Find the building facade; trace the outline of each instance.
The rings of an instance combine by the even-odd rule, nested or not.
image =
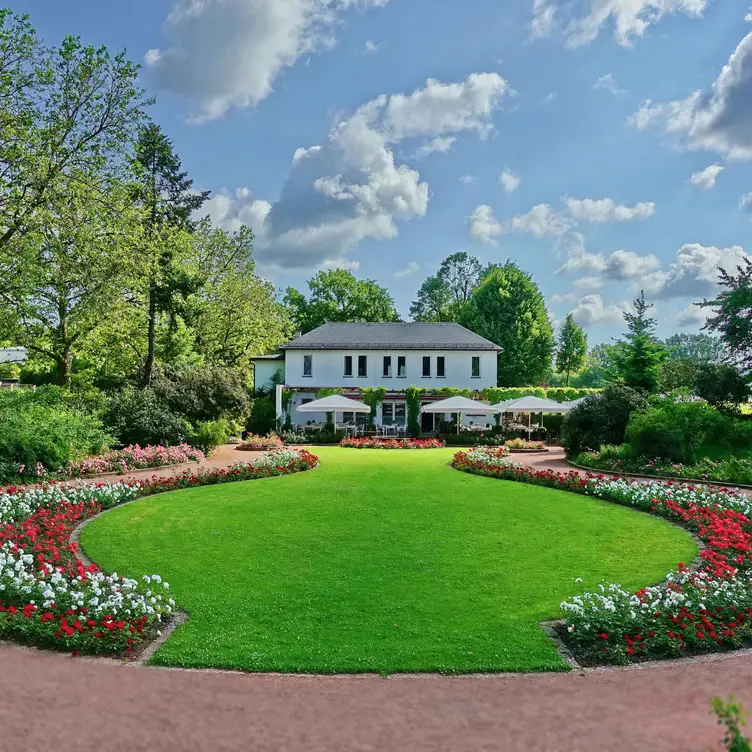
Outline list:
[[[329,323],[295,339],[281,348],[281,354],[254,359],[256,386],[268,385],[283,378],[283,385],[277,386],[277,413],[282,418],[282,388],[292,391],[291,416],[293,424],[323,421],[325,416],[297,413],[296,408],[315,399],[318,391],[324,389],[343,389],[346,396],[358,399],[359,390],[368,387],[385,387],[388,394],[373,418],[376,425],[405,425],[406,417],[405,389],[409,386],[417,386],[427,390],[426,401],[439,398],[430,395],[431,391],[449,387],[478,391],[496,385],[499,346],[454,323]],[[422,430],[431,431],[442,418],[424,414]],[[463,415],[463,423],[487,423],[486,414]],[[369,418],[344,414],[345,422]],[[272,373],[284,372],[273,378]]]

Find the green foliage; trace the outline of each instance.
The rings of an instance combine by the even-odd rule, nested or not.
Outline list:
[[[569,456],[576,455],[587,449],[597,449],[606,444],[620,444],[624,442],[627,426],[632,415],[648,407],[647,401],[640,393],[629,387],[620,385],[609,385],[601,393],[591,395],[571,410],[564,420],[562,432],[562,443]]]
[[[730,695],[725,702],[719,697],[714,697],[711,702],[712,708],[718,719],[718,724],[725,728],[723,743],[725,748],[728,752],[752,752],[752,745],[742,732],[742,728],[746,726],[747,714],[742,705],[734,696]]]
[[[188,443],[192,446],[197,448],[207,454],[219,446],[225,444],[233,433],[233,427],[230,421],[226,417],[218,420],[204,421],[199,422],[194,425],[188,437]]]
[[[365,404],[371,408],[371,412],[368,417],[368,422],[369,428],[375,428],[375,420],[379,404],[383,402],[387,392],[386,387],[381,386],[379,387],[369,387],[360,390]]]
[[[652,405],[649,409],[631,416],[625,436],[631,447],[630,453],[634,457],[660,458],[686,464],[694,463],[702,457],[730,450],[752,448],[752,423],[727,416],[708,404],[700,402],[675,402],[669,398]]]
[[[731,360],[745,370],[749,370],[752,365],[752,305],[752,261],[745,257],[737,268],[736,274],[730,273],[723,269],[719,270],[719,286],[724,289],[712,300],[704,300],[699,306],[713,309],[705,328],[718,333]]]
[[[478,259],[464,252],[460,252],[451,255],[443,260],[436,275],[429,276],[422,284],[416,299],[410,307],[410,314],[417,322],[437,322],[458,321],[463,308],[480,280],[482,267]]]
[[[420,412],[421,404],[421,398],[425,390],[414,385],[409,387],[405,390],[406,400],[406,408],[407,430],[412,437],[418,437],[421,432]]]
[[[120,444],[124,446],[133,444],[172,445],[186,441],[191,434],[192,427],[185,417],[170,408],[164,399],[151,387],[140,388],[127,387],[112,394],[103,415],[104,422],[115,436]]]
[[[670,358],[661,363],[658,385],[659,390],[666,393],[678,390],[685,390],[689,393],[694,393],[698,375],[703,366],[701,362],[692,358]]]
[[[722,410],[729,412],[738,412],[740,404],[748,402],[750,395],[750,386],[749,379],[733,366],[728,364],[716,364],[708,363],[699,367],[696,374],[694,385],[696,395]]]
[[[372,280],[359,280],[349,271],[342,269],[334,269],[326,271],[320,271],[307,282],[311,294],[309,299],[293,288],[288,288],[285,298],[285,302],[298,328],[305,333],[328,322],[388,322],[399,321],[399,316],[392,298],[387,289]]]
[[[275,428],[277,419],[276,414],[275,395],[262,394],[256,396],[251,400],[249,417],[246,423],[246,428],[249,433],[260,435],[265,435]],[[283,403],[285,394],[292,394],[288,391],[283,391]]]
[[[722,363],[725,357],[724,343],[718,338],[704,333],[676,333],[663,341],[667,351],[668,357],[672,359],[691,360],[701,363]]]
[[[660,367],[665,355],[663,347],[655,340],[654,333],[656,320],[648,315],[648,311],[654,306],[645,302],[642,290],[639,297],[632,302],[636,313],[625,312],[624,317],[629,330],[626,336],[626,346],[621,364],[621,375],[626,386],[652,393],[657,390],[660,377]]]
[[[100,420],[90,413],[78,407],[69,400],[63,391],[55,387],[41,387],[37,389],[0,390],[0,481],[17,480],[19,476],[19,467],[24,466],[24,475],[34,476],[38,462],[48,471],[53,473],[68,463],[103,452],[112,439],[105,431]]]
[[[281,395],[281,402],[282,410],[284,414],[283,430],[292,430],[291,408],[294,395],[292,391],[288,389],[283,389]]]
[[[469,329],[501,346],[504,350],[499,354],[498,375],[498,384],[504,386],[514,386],[542,381],[550,369],[553,346],[553,333],[542,294],[530,275],[524,272],[514,263],[508,262],[503,266],[493,268],[486,274],[473,293],[463,310],[460,322]]]
[[[519,387],[490,387],[483,390],[481,398],[493,404],[513,399],[518,399],[525,396],[534,396],[559,402],[567,402],[600,392],[601,390],[570,387],[556,387],[548,388],[529,386]]]
[[[576,373],[584,368],[587,360],[587,338],[583,329],[575,322],[571,313],[566,316],[559,332],[556,355],[556,368],[566,376],[565,386],[569,385],[570,375]]]

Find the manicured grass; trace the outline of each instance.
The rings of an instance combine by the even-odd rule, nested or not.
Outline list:
[[[170,581],[175,599],[191,615],[153,659],[163,665],[291,672],[353,672],[566,670],[566,666],[538,626],[541,620],[560,616],[558,604],[584,586],[594,587],[603,578],[635,588],[657,582],[680,560],[690,562],[698,550],[689,535],[665,522],[630,509],[565,492],[460,473],[447,466],[454,449],[399,451],[316,448],[321,467],[295,476],[185,490],[149,498],[112,511],[85,528],[82,540],[85,551],[104,568],[133,576],[156,572]]]

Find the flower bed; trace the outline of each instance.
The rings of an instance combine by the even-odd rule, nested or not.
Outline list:
[[[283,448],[284,444],[280,437],[275,434],[271,434],[264,436],[249,434],[244,442],[236,448],[242,450],[258,451],[262,450],[264,451]]]
[[[534,452],[548,451],[544,441],[535,441],[519,438],[515,438],[506,441],[505,445],[510,451],[525,452],[527,451]]]
[[[350,448],[384,449],[397,450],[441,448],[445,446],[444,442],[434,438],[424,439],[389,439],[376,437],[372,438],[364,437],[366,438],[346,438],[339,442],[339,446]]]
[[[581,476],[574,472],[537,471],[507,461],[486,449],[456,453],[452,465],[465,472],[573,491],[650,512],[682,526],[696,535],[702,543],[699,566],[692,570],[680,562],[676,570],[667,574],[664,583],[631,593],[614,584],[602,584],[597,591],[576,596],[561,604],[566,620],[565,637],[579,659],[586,663],[622,663],[649,658],[669,657],[742,646],[752,639],[752,503],[746,497],[723,488],[694,486],[668,482],[641,482],[599,475]]]
[[[58,475],[63,476],[75,477],[107,473],[125,473],[135,470],[154,468],[201,461],[206,458],[203,452],[184,443],[172,447],[134,445],[99,456],[76,462],[69,463],[67,467],[58,471]]]
[[[717,460],[706,458],[692,464],[675,463],[667,460],[645,458],[633,458],[625,455],[621,447],[603,447],[601,451],[583,452],[573,458],[574,463],[611,473],[626,473],[638,475],[651,475],[669,478],[680,478],[728,484],[737,484],[752,485],[752,459],[745,457],[737,457],[731,456]]]
[[[141,582],[113,574],[107,576],[94,565],[85,565],[78,557],[78,545],[69,541],[73,528],[101,511],[137,498],[175,489],[288,474],[310,469],[316,465],[318,458],[303,450],[282,450],[270,453],[252,463],[235,465],[227,469],[206,471],[195,474],[187,470],[179,475],[128,482],[51,484],[33,488],[0,488],[0,637],[15,639],[24,643],[88,653],[128,652],[154,631],[174,609],[174,601],[168,597],[169,586],[157,575],[145,575]]]

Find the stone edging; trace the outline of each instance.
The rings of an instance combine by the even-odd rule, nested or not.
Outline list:
[[[690,478],[671,476],[667,476],[610,471],[581,465],[565,458],[566,463],[577,469],[600,475],[619,477],[640,478],[670,482],[689,483],[695,485],[713,486],[719,488],[752,490],[752,484],[738,484],[724,483],[720,481],[694,479]]]

